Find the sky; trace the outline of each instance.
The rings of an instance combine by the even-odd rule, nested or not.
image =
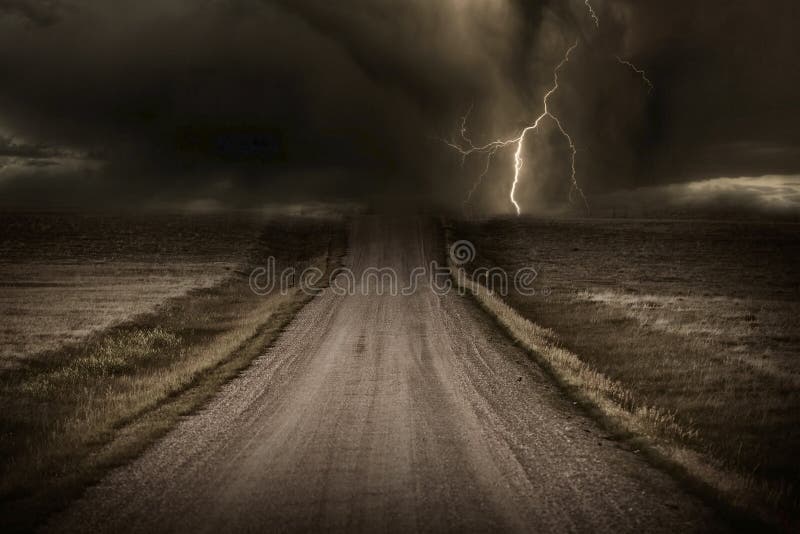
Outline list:
[[[109,2],[98,0],[0,0],[0,205],[38,207],[65,205],[138,207],[191,205],[245,207],[285,203],[352,201],[461,209],[471,188],[470,210],[489,213],[513,213],[509,196],[515,173],[515,146],[496,152],[488,168],[485,153],[463,159],[446,142],[483,144],[515,137],[543,112],[543,97],[554,85],[553,71],[573,44],[578,44],[559,73],[559,85],[547,104],[576,145],[575,179],[587,198],[639,202],[636,192],[647,191],[648,203],[714,204],[719,195],[700,185],[714,179],[745,179],[743,190],[723,197],[727,208],[781,205],[753,200],[767,188],[779,198],[800,172],[800,108],[797,97],[800,6],[793,0],[589,0],[551,0],[149,0]],[[548,119],[520,147],[521,168],[515,198],[526,214],[583,208],[570,199],[570,148],[552,120]],[[640,74],[619,60],[628,61],[647,75],[652,91]]]

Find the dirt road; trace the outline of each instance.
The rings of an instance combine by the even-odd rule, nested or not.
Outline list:
[[[336,295],[329,290],[307,305],[277,342],[241,376],[229,384],[203,411],[188,418],[135,462],[114,472],[48,526],[59,531],[191,532],[332,530],[339,531],[688,531],[720,528],[712,512],[686,493],[670,478],[606,437],[600,428],[575,408],[526,355],[507,341],[469,299],[453,294],[438,297],[424,284],[411,296],[366,294]],[[368,267],[391,267],[406,281],[414,268],[443,257],[438,228],[426,221],[367,217],[354,223],[349,260],[356,274]]]

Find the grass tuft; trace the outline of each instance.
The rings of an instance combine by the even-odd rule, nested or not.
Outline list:
[[[693,228],[685,244],[677,240],[653,263],[663,244],[637,226],[630,228],[583,222],[491,221],[459,227],[457,239],[471,239],[479,252],[474,267],[500,267],[511,273],[518,267],[539,265],[539,283],[550,290],[547,295],[501,297],[469,277],[462,268],[450,265],[454,281],[470,295],[575,398],[659,463],[671,468],[735,515],[783,527],[796,524],[798,505],[796,489],[796,461],[798,386],[795,362],[783,356],[796,343],[796,318],[791,318],[792,301],[784,301],[787,284],[781,262],[769,267],[777,272],[761,292],[759,301],[747,296],[735,278],[706,280],[709,271],[723,273],[727,242],[708,244],[719,249],[713,257],[700,257],[695,251],[704,237]],[[736,242],[740,262],[754,262],[749,274],[761,280],[756,259],[741,255],[746,242]],[[613,278],[603,278],[624,271],[625,297],[620,297]],[[680,259],[687,274],[678,277],[669,258]],[[681,293],[701,279],[705,293]],[[678,236],[682,229],[659,223],[658,236],[672,228]],[[544,249],[551,253],[535,262],[531,251]],[[765,236],[753,235],[753,246],[760,246]],[[570,240],[582,242],[580,247],[569,247]],[[794,236],[778,236],[793,244]],[[619,249],[616,255],[609,248],[614,243]],[[774,352],[764,351],[764,345],[775,347]],[[586,284],[575,289],[576,279]],[[664,296],[664,287],[675,293]]]
[[[196,291],[169,301],[159,310],[90,336],[88,339],[29,360],[24,365],[0,373],[0,429],[0,531],[30,530],[107,471],[139,453],[146,445],[169,430],[181,416],[191,412],[214,395],[218,388],[260,355],[310,297],[298,288],[263,296],[252,293],[246,276],[234,275],[215,287]],[[344,251],[345,241],[343,225],[322,222],[295,222],[270,225],[259,250],[243,268],[246,273],[270,254],[278,258],[278,267],[333,269]]]

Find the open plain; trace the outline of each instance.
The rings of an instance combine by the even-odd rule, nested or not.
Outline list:
[[[342,295],[329,288],[304,308],[277,341],[200,412],[184,421],[131,465],[115,470],[69,509],[49,522],[49,531],[233,531],[536,531],[714,531],[724,527],[712,510],[634,452],[614,440],[566,398],[527,354],[515,347],[469,299],[451,292],[437,295],[426,278],[413,293],[391,295],[361,287]],[[407,281],[415,269],[445,259],[441,228],[427,219],[366,217],[353,222],[346,265],[356,273],[378,266],[392,269]]]
[[[470,269],[499,267],[509,272],[527,266],[537,271],[533,296],[511,291],[503,298],[518,314],[550,332],[558,345],[574,354],[591,369],[616,382],[626,391],[626,403],[647,415],[657,410],[664,419],[637,431],[657,441],[666,439],[683,451],[699,452],[715,470],[727,471],[733,477],[723,477],[688,466],[693,475],[717,487],[727,500],[752,509],[755,501],[787,517],[797,517],[799,472],[796,454],[800,444],[800,285],[796,270],[800,262],[800,236],[797,223],[649,220],[590,220],[496,219],[455,224],[454,239],[468,239],[478,254]]]

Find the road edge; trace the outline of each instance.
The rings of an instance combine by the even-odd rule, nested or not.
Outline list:
[[[173,393],[122,423],[104,441],[95,443],[91,454],[81,461],[80,467],[58,477],[42,481],[38,491],[19,500],[0,501],[0,510],[6,518],[0,521],[3,532],[28,532],[35,531],[81,496],[86,489],[99,482],[112,470],[125,465],[139,457],[151,446],[170,432],[183,418],[196,413],[212,400],[224,385],[237,377],[273,345],[298,313],[320,294],[293,287],[276,309],[257,329],[253,335],[246,339],[215,365],[202,371]],[[326,252],[311,260],[311,264],[325,273],[320,279],[320,288],[325,287],[331,273],[341,266],[348,249],[348,222],[343,222],[342,242],[330,243]]]
[[[516,345],[526,352],[554,381],[566,394],[609,430],[613,432],[654,465],[676,477],[690,490],[719,511],[735,530],[750,531],[791,531],[791,519],[778,517],[750,491],[746,491],[746,482],[743,477],[719,467],[712,459],[682,446],[666,434],[655,440],[640,430],[653,422],[670,416],[654,407],[633,405],[631,393],[622,384],[607,377],[574,354],[561,346],[557,334],[534,323],[520,314],[500,297],[480,283],[471,279],[460,266],[453,262],[448,249],[453,242],[452,226],[442,219],[447,266],[452,280],[458,291],[474,301]],[[691,431],[674,424],[676,433]]]

